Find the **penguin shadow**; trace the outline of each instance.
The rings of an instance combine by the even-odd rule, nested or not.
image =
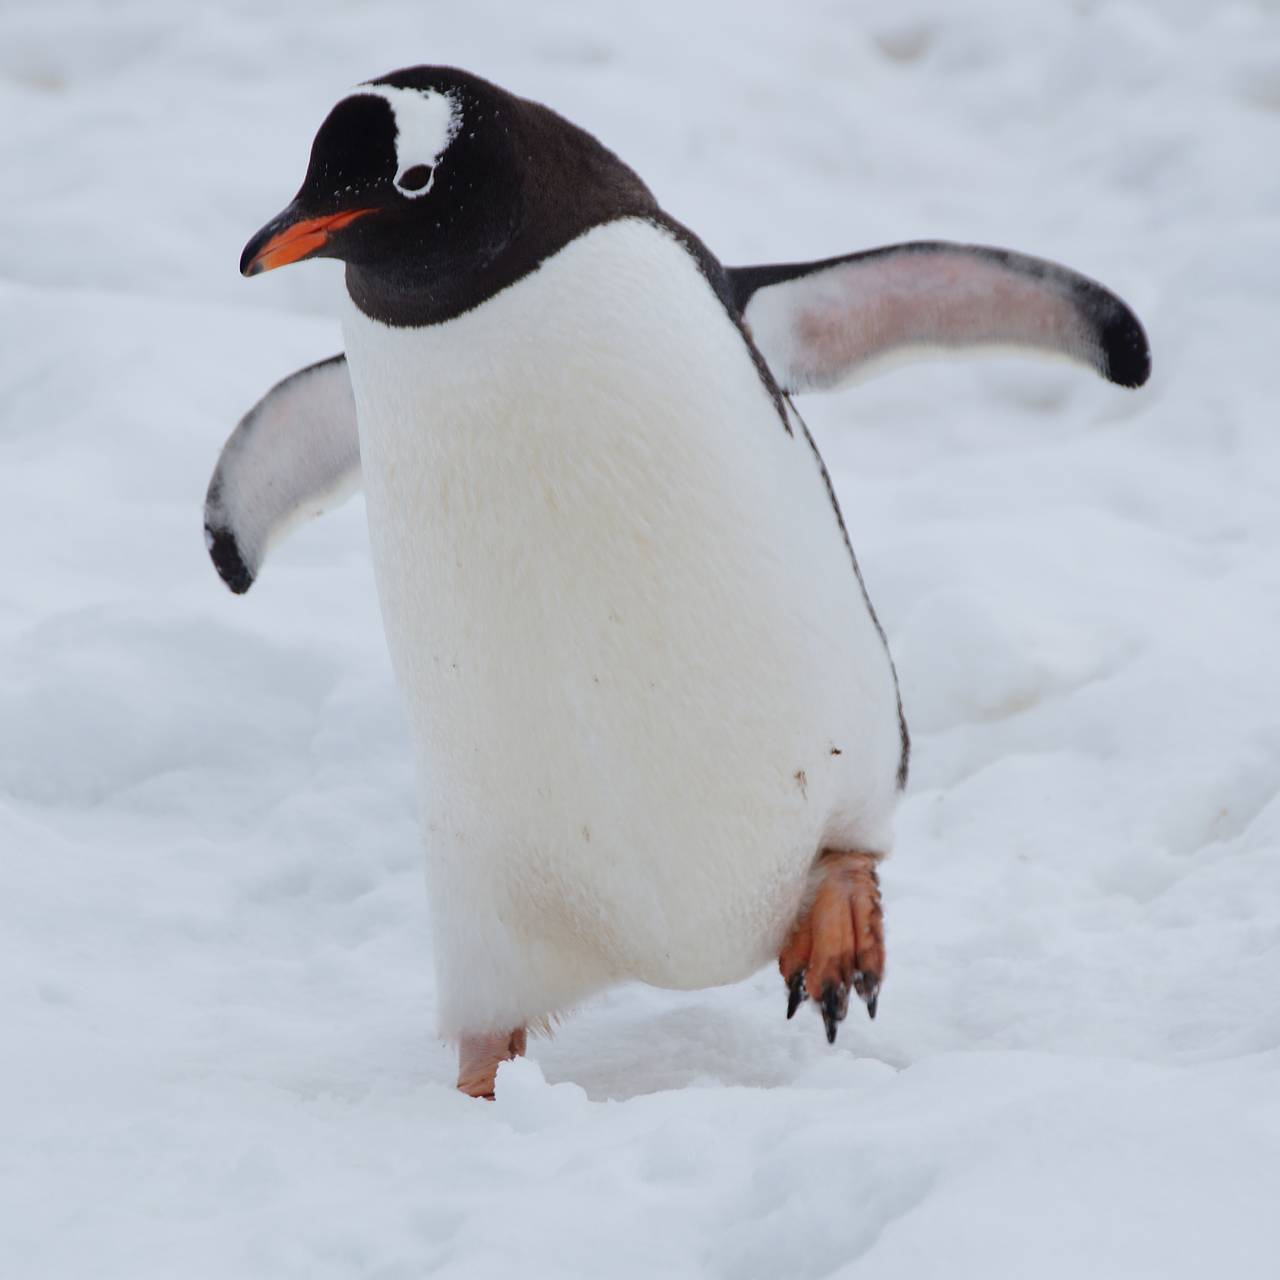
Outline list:
[[[776,1009],[778,1026],[771,1033],[755,1010],[720,1007],[704,998],[682,997],[679,1008],[648,1008],[625,1013],[615,1004],[581,1011],[555,1029],[552,1037],[530,1040],[529,1052],[550,1084],[570,1082],[581,1087],[592,1101],[622,1101],[638,1096],[701,1085],[770,1089],[790,1084],[816,1058],[829,1052],[816,1025],[808,1036],[796,1033],[805,1029],[786,1022],[781,999]],[[849,1036],[849,1048],[863,1049]]]
[[[676,1009],[629,1019],[581,1014],[557,1029],[552,1038],[534,1041],[529,1048],[549,1083],[574,1082],[593,1100],[621,1100],[640,1095],[685,1088],[699,1081],[714,1080],[721,1084],[768,1088],[784,1083],[791,1074],[780,1065],[761,1058],[758,1031],[738,1015],[705,1007]]]

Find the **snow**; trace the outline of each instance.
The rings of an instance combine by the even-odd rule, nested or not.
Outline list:
[[[0,495],[7,569],[0,579],[0,1004],[0,1274],[22,1277],[637,1277],[1274,1276],[1280,1244],[1280,666],[1280,436],[1274,420],[1274,317],[1280,298],[1280,10],[1267,0],[998,0],[652,6],[448,4],[17,2],[0,8],[0,333]],[[315,263],[245,283],[235,269],[243,241],[292,197],[322,115],[350,85],[412,61],[454,62],[551,104],[616,147],[728,263],[806,259],[919,236],[1000,244],[1059,260],[1116,288],[1148,322],[1156,363],[1150,387],[1127,394],[1069,367],[1012,359],[913,365],[839,395],[805,397],[900,669],[917,752],[894,857],[884,870],[891,964],[877,1022],[852,1016],[833,1051],[809,1008],[789,1024],[777,974],[701,994],[624,988],[596,1001],[501,1074],[492,1106],[453,1093],[451,1053],[433,1035],[434,998],[408,744],[384,652],[359,501],[297,533],[242,601],[227,594],[206,560],[199,517],[207,476],[234,421],[275,378],[338,349],[338,267]]]

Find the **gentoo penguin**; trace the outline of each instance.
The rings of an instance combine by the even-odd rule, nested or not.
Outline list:
[[[345,354],[302,370],[275,387],[234,430],[211,481],[205,519],[212,561],[233,592],[248,590],[271,542],[299,517],[320,512],[362,479],[386,638],[415,743],[422,797],[441,1031],[460,1046],[459,1088],[490,1097],[499,1063],[591,993],[628,979],[682,990],[736,982],[771,960],[781,965],[788,1017],[812,998],[833,1042],[852,988],[874,1017],[886,958],[876,865],[891,849],[893,813],[907,776],[908,737],[886,639],[868,598],[828,474],[790,395],[840,385],[875,358],[908,348],[1005,343],[1065,354],[1124,386],[1140,386],[1150,370],[1146,337],[1131,310],[1102,286],[1054,264],[1007,251],[937,242],[903,244],[801,265],[725,268],[699,239],[665,213],[637,175],[591,135],[544,107],[456,69],[417,66],[365,83],[338,102],[320,127],[298,196],[247,243],[240,268],[247,277],[313,256],[346,262]]]

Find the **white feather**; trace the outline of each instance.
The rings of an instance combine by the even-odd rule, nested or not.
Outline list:
[[[460,126],[460,110],[451,95],[429,89],[403,88],[379,84],[361,85],[354,95],[379,97],[389,105],[395,118],[397,163],[394,183],[404,197],[415,199],[425,196],[434,184],[434,171]],[[417,190],[400,185],[406,172],[420,166],[428,167],[432,171],[428,182]]]
[[[361,478],[355,407],[345,360],[339,357],[302,369],[275,385],[242,419],[225,444],[213,475],[205,510],[206,540],[211,546],[214,528],[232,534],[238,553],[251,576],[256,576],[267,553],[301,523],[335,508],[358,490]]]
[[[666,231],[631,219],[594,229],[487,303],[441,326],[390,329],[350,307],[345,323],[375,564],[389,645],[418,746],[443,1033],[451,1036],[536,1022],[619,980],[689,988],[736,981],[774,957],[799,905],[811,860],[824,844],[888,852],[900,735],[891,665],[860,589],[814,453],[802,432],[787,433],[738,333],[690,257]]]

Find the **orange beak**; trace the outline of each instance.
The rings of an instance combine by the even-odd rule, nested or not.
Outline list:
[[[292,206],[250,239],[241,260],[241,273],[247,277],[298,261],[313,254],[325,245],[333,233],[375,210],[371,208],[350,210],[330,215],[293,220]]]

